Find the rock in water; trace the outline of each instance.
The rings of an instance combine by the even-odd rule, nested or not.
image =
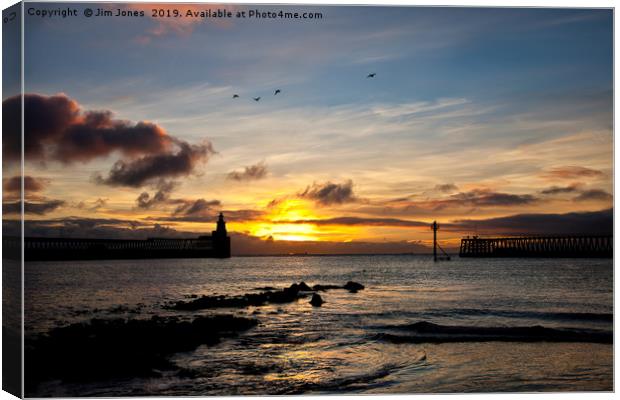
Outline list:
[[[325,291],[335,289],[342,289],[342,287],[337,285],[325,285],[317,284],[312,287],[313,292],[314,291]]]
[[[315,293],[316,294],[313,294],[310,304],[315,307],[320,307],[324,302],[320,295]]]
[[[313,291],[313,289],[307,285],[303,280],[298,286],[299,287],[299,291]]]
[[[342,287],[345,289],[350,291],[351,292],[355,293],[360,290],[362,290],[365,288],[364,285],[361,284],[356,282],[350,281],[349,281]]]

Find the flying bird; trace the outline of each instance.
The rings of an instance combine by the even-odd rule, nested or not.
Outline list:
[[[279,89],[275,90],[274,95],[274,96],[282,92],[280,91],[282,90]]]
[[[238,94],[234,94],[233,97],[234,98],[239,98],[239,95]]]
[[[261,98],[262,97],[257,97],[252,99],[255,100],[257,103]]]
[[[367,75],[367,78],[374,78],[376,74],[377,73],[371,73]]]

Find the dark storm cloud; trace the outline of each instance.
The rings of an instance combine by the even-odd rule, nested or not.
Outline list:
[[[234,171],[230,172],[227,176],[227,179],[231,180],[240,181],[245,181],[258,180],[266,177],[267,173],[267,166],[263,163],[259,163],[254,165],[244,167],[244,169],[242,172]]]
[[[342,225],[355,226],[359,225],[368,226],[381,226],[404,227],[426,227],[431,226],[426,222],[405,220],[392,218],[371,218],[349,217],[335,217],[337,218],[321,219],[286,220],[277,221],[273,223],[296,224],[330,225]]]
[[[45,144],[56,140],[63,135],[66,130],[79,117],[79,105],[73,100],[62,94],[51,96],[47,96],[35,94],[25,94],[23,97],[25,114],[24,115],[24,134],[27,139],[24,144],[24,156],[31,159],[44,157]],[[7,98],[3,102],[3,156],[9,159],[19,159],[21,152],[21,113],[22,99],[20,95]]]
[[[613,230],[613,209],[589,212],[578,212],[563,214],[522,214],[504,217],[479,220],[458,220],[451,223],[442,224],[443,229],[461,232],[481,232],[487,234],[517,235],[522,234],[545,234],[549,235],[556,234],[611,234]]]
[[[45,187],[47,183],[46,181],[42,179],[29,176],[24,176],[24,188],[25,192],[38,192],[42,191]],[[10,178],[5,178],[3,181],[3,190],[7,192],[19,192],[21,189],[21,176],[15,176]]]
[[[446,193],[454,192],[458,190],[458,188],[455,184],[449,183],[447,184],[439,184],[435,186],[434,190],[437,191],[441,192]]]
[[[582,192],[577,196],[572,199],[575,201],[610,201],[614,198],[611,194],[605,191],[597,189],[593,189],[591,190],[587,190]]]
[[[43,215],[55,210],[65,204],[65,202],[61,200],[44,200],[42,201],[33,202],[27,201],[24,202],[24,212],[27,214]],[[21,202],[4,202],[3,205],[3,213],[10,214],[19,214],[21,211]]]
[[[604,172],[597,170],[580,166],[563,166],[561,167],[553,168],[545,172],[544,176],[554,179],[567,179],[590,178],[594,178],[602,176]]]
[[[63,94],[48,96],[37,94],[25,94],[24,99],[25,141],[24,152],[26,159],[41,161],[58,161],[66,164],[76,162],[86,162],[113,154],[118,154],[124,157],[115,163],[107,177],[103,178],[99,175],[97,182],[117,186],[139,187],[160,179],[184,176],[192,173],[198,162],[207,160],[214,151],[210,143],[192,145],[167,134],[163,128],[155,124],[142,121],[134,124],[128,121],[114,119],[110,111],[96,111],[82,110],[76,101]],[[7,159],[19,158],[20,150],[20,135],[19,118],[6,118],[3,123],[4,143],[4,154]],[[19,115],[21,104],[21,96],[14,96],[3,101],[3,111],[10,115]]]
[[[175,153],[169,153],[153,155],[148,155],[131,161],[120,160],[115,163],[105,178],[100,175],[95,176],[96,182],[113,186],[119,186],[140,187],[150,183],[158,179],[179,177],[191,174],[198,163],[202,161],[207,161],[210,155],[215,153],[210,143],[195,145],[191,145],[184,142],[180,142],[176,145],[181,149]]]
[[[132,157],[144,154],[159,154],[171,148],[173,141],[171,137],[167,135],[163,129],[157,125],[149,122],[139,122],[134,125],[127,121],[121,121],[113,120],[110,112],[105,111],[101,112],[88,112],[81,121],[67,128],[66,132],[58,139],[56,149],[52,156],[56,160],[67,163],[75,161],[88,161],[95,158],[106,156],[116,151],[126,156]]]
[[[148,122],[140,122],[136,124],[112,118],[112,113],[108,111],[83,111],[76,101],[63,94],[48,96],[36,94],[24,94],[24,134],[27,139],[24,144],[25,158],[33,160],[54,160],[66,163],[77,161],[89,161],[94,158],[106,156],[115,151],[128,156],[160,153],[170,148],[174,139],[160,127]],[[3,128],[6,138],[20,138],[20,126],[9,119]],[[14,113],[16,108],[21,106],[21,96],[14,96],[3,101],[3,112]],[[9,158],[13,155],[19,156],[19,140],[7,142]]]
[[[348,203],[357,201],[357,199],[353,193],[353,184],[352,180],[349,180],[344,183],[339,184],[330,182],[319,184],[315,183],[311,186],[308,186],[305,191],[299,194],[299,197],[311,199],[322,205],[330,205]]]

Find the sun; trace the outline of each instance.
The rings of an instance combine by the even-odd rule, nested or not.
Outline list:
[[[264,222],[254,225],[251,229],[254,236],[263,237],[271,237],[275,240],[296,241],[313,241],[320,240],[320,233],[314,225],[308,224],[285,224]]]
[[[315,241],[320,240],[321,233],[315,225],[308,223],[298,222],[300,221],[317,219],[316,215],[307,201],[300,199],[285,199],[280,201],[275,205],[271,207],[270,211],[265,220],[254,224],[249,228],[254,236],[263,237],[270,237],[275,240],[292,241]]]

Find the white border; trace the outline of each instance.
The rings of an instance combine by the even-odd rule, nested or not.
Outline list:
[[[219,2],[193,2],[203,3],[278,4],[363,5],[451,6],[488,7],[546,7],[569,8],[615,8],[614,2],[609,0],[592,0],[588,1],[564,0],[455,0],[433,1],[405,0],[308,0],[271,0],[267,1],[245,0],[227,0]],[[557,399],[580,400],[585,398],[592,399],[611,399],[617,397],[615,393],[572,393],[536,394],[501,394],[497,393],[483,394],[393,395],[383,395],[371,396],[378,399],[403,400],[408,399],[433,400],[445,398],[456,398],[464,400],[478,400],[499,398],[507,400],[536,399]],[[614,11],[614,128],[618,106],[615,101],[615,95],[617,87],[615,79],[619,68],[615,57],[616,43],[618,43],[618,33],[615,28],[615,9]],[[615,292],[618,276],[615,272],[616,260],[614,256],[614,343],[617,343],[618,334],[615,311],[618,307],[619,302]],[[615,189],[618,177],[615,173],[615,155],[620,146],[614,139],[614,211],[620,203],[615,194]],[[620,374],[615,364],[618,347],[614,345],[614,389],[619,381]],[[347,400],[353,398],[365,398],[369,396],[329,395],[329,399],[340,400]],[[0,390],[0,400],[7,400],[16,398],[6,392]],[[620,239],[615,235],[617,222],[614,216],[614,250],[620,243]],[[16,3],[16,1],[0,0],[0,5],[4,9]],[[41,0],[40,2],[84,3],[84,1],[67,0],[63,1]],[[250,397],[233,396],[231,397],[209,397],[213,398],[222,398],[238,400],[244,400]],[[327,396],[314,396],[304,395],[302,398],[311,400],[324,398]],[[163,1],[134,0],[129,2],[154,3],[164,3]],[[163,399],[192,399],[201,397],[163,397]],[[169,0],[165,3],[190,3],[192,1]],[[299,396],[277,396],[277,398],[286,399],[299,398]],[[24,87],[23,76],[23,51],[22,54],[22,91]],[[270,396],[251,396],[256,399]],[[0,341],[0,360],[2,352]],[[130,399],[142,399],[137,396]],[[22,290],[22,305],[23,303],[23,288]],[[130,1],[117,1],[121,3]],[[3,254],[0,248],[0,256]],[[0,124],[2,119],[0,114]]]

